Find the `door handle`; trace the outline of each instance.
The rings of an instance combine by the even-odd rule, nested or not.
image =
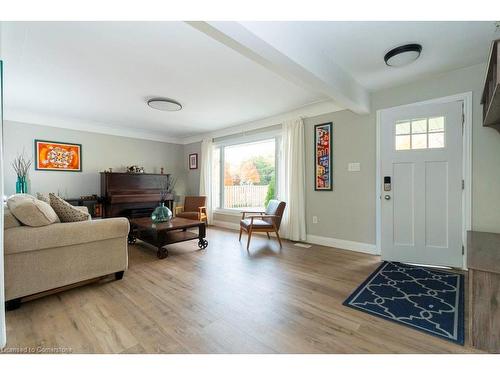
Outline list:
[[[384,196],[385,200],[390,200],[391,198],[391,196],[390,195],[386,195]]]

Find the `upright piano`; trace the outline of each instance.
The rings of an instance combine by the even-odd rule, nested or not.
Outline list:
[[[169,174],[131,173],[101,172],[101,196],[103,199],[104,217],[108,218],[113,217],[120,217],[135,218],[139,217],[150,216],[152,212],[159,204],[161,187],[169,177]],[[165,204],[173,211],[173,194],[168,194]]]

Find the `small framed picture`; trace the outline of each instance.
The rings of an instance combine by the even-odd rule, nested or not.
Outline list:
[[[198,169],[198,154],[196,153],[192,153],[194,154],[189,154],[189,170]]]

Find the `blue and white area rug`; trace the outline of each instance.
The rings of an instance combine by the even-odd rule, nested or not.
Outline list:
[[[454,342],[463,345],[464,341],[464,275],[452,273],[416,266],[393,262],[384,262],[344,303],[344,305],[393,321]]]

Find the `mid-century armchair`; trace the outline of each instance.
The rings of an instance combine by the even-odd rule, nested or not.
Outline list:
[[[248,232],[247,251],[249,248],[251,237],[253,232],[265,232],[269,240],[270,238],[269,232],[274,232],[276,235],[281,249],[282,243],[279,234],[279,230],[282,218],[287,203],[276,200],[270,200],[266,209],[265,212],[259,211],[242,211],[242,218],[240,222],[240,226],[239,241],[241,241],[242,232],[244,231]],[[253,214],[250,216],[245,216],[248,214]]]
[[[206,209],[206,196],[185,196],[184,206],[177,206],[175,209],[175,216],[194,220],[205,221],[208,226],[208,223]]]

